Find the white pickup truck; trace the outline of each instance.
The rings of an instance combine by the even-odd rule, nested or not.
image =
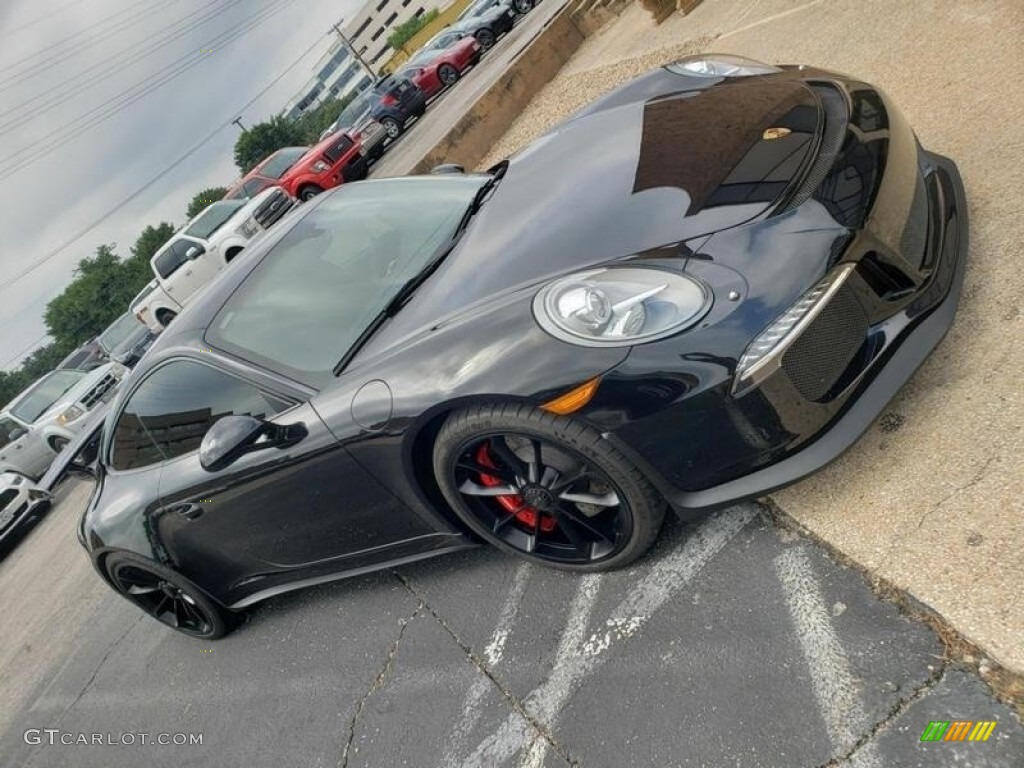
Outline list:
[[[195,293],[214,278],[252,239],[269,228],[298,203],[280,187],[270,187],[249,200],[222,200],[210,205],[176,232],[170,239],[151,259],[151,266],[155,279],[132,302],[131,311],[140,320],[158,333],[176,316]]]

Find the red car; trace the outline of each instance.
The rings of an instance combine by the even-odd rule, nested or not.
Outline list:
[[[345,132],[333,134],[313,147],[290,147],[279,150],[268,157],[229,189],[224,199],[239,199],[250,198],[272,185],[280,186],[293,196],[305,201],[326,190],[346,182],[365,178],[368,171],[368,161],[360,144]]]
[[[428,98],[432,98],[445,88],[454,84],[464,72],[479,61],[482,50],[480,43],[470,34],[449,30],[445,30],[437,35],[406,63],[401,72],[423,90]]]

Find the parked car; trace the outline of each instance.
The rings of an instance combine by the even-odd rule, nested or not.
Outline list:
[[[498,39],[512,30],[517,13],[508,0],[479,0],[465,8],[453,24],[448,27],[447,31],[467,33],[474,36],[480,44],[483,51],[489,50]]]
[[[374,118],[368,105],[364,105],[358,115],[354,117],[347,110],[343,110],[338,119],[321,134],[320,142],[340,132],[344,132],[358,141],[369,165],[378,160],[383,154],[386,148],[387,132],[383,125]],[[346,123],[342,123],[342,116],[345,116]]]
[[[58,364],[57,369],[91,370],[105,363],[105,355],[96,338],[94,337],[74,350]]]
[[[149,347],[156,336],[154,332],[137,318],[133,312],[129,311],[120,317],[98,338],[107,358],[116,364],[128,368],[133,367]]]
[[[271,227],[296,205],[295,199],[280,187],[272,187],[258,193],[251,199],[227,199],[211,204],[173,235],[153,256],[150,262],[157,286],[150,285],[132,303],[130,312],[144,321],[152,331],[158,332],[173,320],[194,294],[211,280],[254,239]]]
[[[43,511],[48,504],[50,498],[48,493],[37,488],[31,479],[14,472],[2,472],[0,476],[0,555],[4,554],[7,546],[24,527],[26,523],[34,517],[37,512]]]
[[[107,363],[89,372],[74,370],[56,370],[40,378],[8,404],[0,413],[0,472],[15,472],[36,479],[44,473],[52,460],[72,439],[93,409],[112,398],[120,380],[119,371],[113,364]]]
[[[391,75],[380,79],[371,87],[360,93],[345,108],[334,123],[334,128],[341,130],[361,130],[361,125],[368,119],[372,118],[383,126],[388,139],[394,140],[402,134],[412,120],[425,114],[427,95],[406,76]]]
[[[958,168],[950,159],[926,152],[888,95],[858,79],[810,67],[776,67],[736,57],[706,55],[681,60],[622,85],[486,173],[446,173],[348,184],[301,208],[207,291],[158,339],[112,407],[98,456],[99,487],[80,522],[79,536],[101,578],[136,606],[181,632],[208,639],[228,631],[234,612],[277,593],[486,542],[535,563],[583,573],[624,566],[645,552],[657,536],[667,508],[689,518],[762,495],[822,468],[855,443],[941,339],[953,321],[963,283],[968,241],[967,206]]]
[[[281,187],[291,196],[303,201],[309,200],[326,190],[344,183],[363,179],[367,175],[369,162],[358,140],[346,131],[339,131],[328,136],[313,147],[289,147],[276,151],[258,165],[228,191],[223,200],[247,199],[271,187]]]
[[[479,61],[482,49],[480,43],[468,33],[450,30],[444,30],[433,38],[405,64],[398,74],[411,80],[426,94],[427,98],[433,98],[445,88],[454,85],[463,73]]]

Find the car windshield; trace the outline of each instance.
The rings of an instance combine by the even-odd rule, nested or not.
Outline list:
[[[60,370],[51,373],[34,384],[10,411],[14,416],[27,423],[32,423],[57,402],[61,396],[74,386],[82,377],[86,375],[84,371],[74,370]]]
[[[246,200],[227,200],[217,202],[209,206],[193,220],[186,230],[184,234],[203,239],[207,239],[224,225],[231,217],[235,213],[246,204]]]
[[[132,313],[125,313],[106,329],[97,340],[103,350],[108,356],[142,325]]]
[[[278,179],[290,168],[308,151],[309,147],[292,147],[281,150],[271,157],[259,171],[259,175],[267,178]]]
[[[346,185],[326,196],[275,245],[223,306],[208,330],[207,342],[317,387],[332,378],[332,369],[406,282],[419,273],[452,237],[484,179],[478,176],[392,179]]]
[[[370,96],[366,92],[357,96],[341,113],[335,122],[335,130],[342,130],[356,126],[370,108]]]

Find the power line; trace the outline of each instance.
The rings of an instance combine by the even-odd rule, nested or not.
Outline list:
[[[48,156],[50,151],[59,147],[78,137],[161,87],[208,58],[207,54],[203,53],[159,71],[126,91],[94,107],[71,122],[45,134],[0,160],[0,175],[12,174]],[[245,24],[221,35],[222,39],[210,44],[212,52],[226,47],[292,4],[296,0],[273,0],[277,7],[272,4],[256,15],[262,18],[252,18]],[[36,152],[40,149],[47,149],[46,153]],[[135,94],[130,92],[141,88]]]
[[[39,343],[49,337],[49,331],[36,339],[17,353],[6,360],[0,365],[0,369],[6,370],[8,365],[13,362],[33,351]]]
[[[0,117],[14,114],[15,118],[2,126],[1,132],[7,132],[11,126],[18,126],[47,111],[53,106],[64,103],[66,97],[79,94],[98,84],[106,82],[107,76],[114,74],[147,57],[186,34],[198,28],[220,14],[225,12],[243,0],[229,0],[228,4],[212,11],[208,8],[199,9],[177,20],[168,27],[171,32],[155,39],[148,38],[140,40],[114,55],[81,70],[57,86],[42,90],[21,102],[0,112]],[[45,103],[34,107],[26,113],[25,108],[42,99],[46,99]],[[190,18],[207,12],[205,17],[188,22]],[[141,50],[141,55],[124,56],[134,50]],[[88,76],[97,70],[102,70],[93,77]],[[183,28],[176,30],[172,28],[183,24]]]
[[[233,119],[228,119],[208,134],[167,167],[105,213],[101,217],[66,241],[52,250],[16,275],[0,284],[0,290],[7,288],[34,271],[99,226],[125,206],[166,176],[210,141],[219,133],[233,123]],[[276,77],[253,97],[239,108],[232,110],[229,114],[241,114],[264,95],[279,82],[308,55],[322,44],[319,38]]]
[[[108,27],[100,34],[77,44],[61,54],[67,54],[61,60],[56,56],[50,58],[54,63],[39,68],[39,72],[45,71],[52,66],[101,41],[129,27],[151,12],[150,8],[145,8],[127,20],[110,24],[111,20],[136,8],[149,5],[148,0],[142,0],[133,5],[115,12],[107,17],[88,26],[80,28],[72,34],[47,46],[35,50],[20,60],[0,68],[0,73],[4,73],[46,53],[74,39],[99,26]],[[31,72],[36,65],[31,65],[10,76],[0,80],[0,84],[22,82],[21,75]],[[1,91],[7,87],[0,87]]]
[[[72,0],[52,9],[45,14],[31,21],[27,22],[16,28],[0,33],[0,38],[8,37],[32,26],[36,25],[45,21],[49,21],[54,13],[74,5],[81,5],[80,0]]]

